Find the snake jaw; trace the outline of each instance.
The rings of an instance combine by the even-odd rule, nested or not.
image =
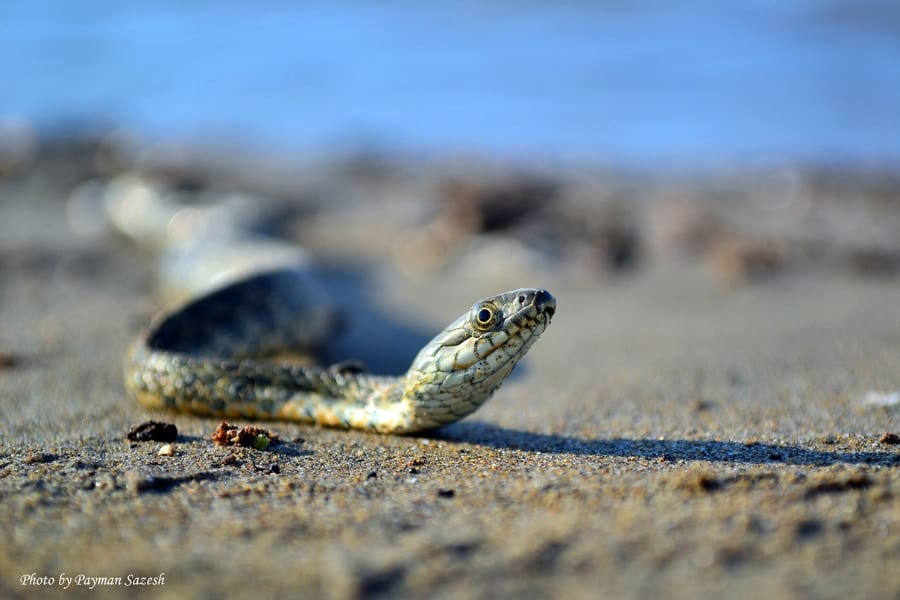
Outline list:
[[[556,310],[556,301],[548,291],[539,289],[522,289],[504,293],[478,302],[465,314],[456,320],[424,347],[414,361],[405,378],[404,397],[412,409],[415,425],[409,431],[431,428],[458,420],[474,411],[484,403],[502,383],[547,327]],[[488,320],[484,310],[487,305],[492,310],[490,327],[486,327]]]

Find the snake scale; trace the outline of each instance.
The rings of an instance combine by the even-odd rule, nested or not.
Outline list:
[[[307,366],[271,358],[278,353],[315,348],[334,335],[334,313],[312,283],[301,252],[289,244],[248,234],[230,210],[226,228],[217,217],[222,209],[214,208],[191,222],[207,224],[188,234],[188,242],[173,243],[147,223],[163,222],[169,230],[184,208],[166,200],[165,193],[145,182],[129,181],[107,190],[106,204],[112,222],[126,234],[144,241],[151,237],[166,249],[160,277],[164,285],[187,288],[188,299],[175,308],[162,312],[128,349],[124,366],[125,388],[143,407],[219,417],[285,420],[395,434],[423,431],[452,423],[475,411],[490,398],[552,321],[557,302],[547,290],[527,288],[506,292],[478,301],[419,350],[404,376],[394,377],[368,374],[351,362],[324,367]],[[190,207],[192,217],[197,217],[197,207]]]

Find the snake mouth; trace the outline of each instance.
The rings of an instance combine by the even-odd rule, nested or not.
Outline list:
[[[506,319],[516,323],[521,319],[530,320],[537,319],[538,322],[549,324],[556,311],[556,300],[550,292],[544,289],[523,289],[513,293],[507,293],[511,296],[509,301],[513,304],[515,311]]]
[[[549,320],[555,315],[556,307],[556,300],[549,291],[542,289],[537,289],[532,292],[533,296],[532,303],[539,312],[545,314]]]

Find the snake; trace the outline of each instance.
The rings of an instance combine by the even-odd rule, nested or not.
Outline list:
[[[219,205],[208,208],[188,207],[194,226],[176,242],[165,240],[160,279],[164,285],[181,290],[183,299],[156,315],[125,352],[124,377],[126,392],[146,409],[169,410],[201,416],[287,421],[389,434],[407,434],[439,428],[466,417],[488,401],[547,328],[556,312],[556,298],[544,288],[521,288],[478,300],[422,347],[403,376],[370,374],[355,360],[327,366],[301,364],[278,356],[316,350],[336,335],[336,311],[312,281],[304,252],[293,244],[249,233],[231,209],[223,213]],[[161,239],[171,236],[172,226],[185,209],[167,200],[165,192],[145,181],[130,180],[109,186],[105,204],[115,226],[131,237]],[[166,235],[160,234],[154,223],[165,223]],[[378,340],[372,340],[373,350],[378,351]]]

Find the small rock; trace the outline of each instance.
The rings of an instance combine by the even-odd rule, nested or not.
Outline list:
[[[13,368],[19,365],[19,360],[15,354],[8,352],[0,351],[0,369],[4,369]]]
[[[879,441],[884,444],[900,444],[900,434],[892,432],[886,432],[880,437]]]
[[[724,482],[719,480],[714,473],[701,472],[703,473],[686,473],[676,479],[675,484],[676,488],[695,494],[706,494],[715,492],[723,488]]]
[[[173,424],[153,421],[148,421],[136,426],[127,433],[127,439],[133,441],[149,441],[174,442],[177,438],[178,434],[176,426]]]
[[[272,443],[276,443],[280,440],[278,435],[256,426],[247,426],[240,428],[222,421],[217,429],[212,435],[212,441],[217,445],[231,445],[247,447],[252,447],[259,451],[264,450]]]
[[[105,491],[111,491],[116,489],[116,484],[115,480],[111,475],[106,474],[98,477],[94,482],[94,489]]]
[[[715,406],[714,402],[707,400],[703,398],[696,398],[691,404],[691,410],[694,412],[703,412],[712,410]]]
[[[161,446],[158,452],[158,456],[174,456],[175,452],[174,446],[171,444],[166,444]]]
[[[54,455],[46,453],[33,449],[29,449],[25,457],[24,462],[27,464],[31,464],[52,462],[55,458]]]

